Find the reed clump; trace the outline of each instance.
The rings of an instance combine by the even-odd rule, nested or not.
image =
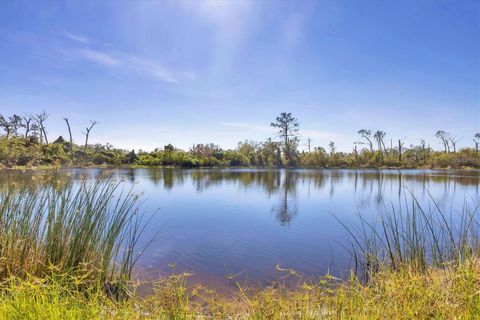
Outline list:
[[[0,281],[9,277],[42,276],[49,275],[55,272],[82,276],[84,282],[88,280],[105,283],[129,278],[136,258],[134,249],[142,228],[142,219],[139,213],[139,195],[134,194],[131,189],[125,190],[122,182],[107,178],[100,178],[93,181],[87,179],[75,180],[57,187],[54,178],[51,182],[23,188],[11,186],[0,190]]]
[[[464,202],[461,208],[456,208],[452,205],[447,209],[429,195],[429,206],[422,205],[413,193],[407,193],[404,199],[396,205],[392,203],[383,205],[382,209],[371,219],[358,215],[359,225],[348,225],[337,219],[346,229],[351,239],[351,251],[355,264],[354,270],[367,278],[382,268],[396,270],[406,267],[422,272],[430,267],[445,268],[454,264],[461,264],[466,261],[480,256],[479,227],[478,217],[480,204]]]

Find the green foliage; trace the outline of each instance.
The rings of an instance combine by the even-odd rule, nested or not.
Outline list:
[[[186,168],[193,168],[201,166],[199,160],[190,156],[187,156],[183,158],[180,163],[180,166]]]
[[[0,138],[0,163],[6,166],[21,165],[37,165],[42,163],[41,159],[43,158],[42,146],[39,144],[28,139],[14,137],[9,139],[4,139]]]
[[[75,165],[107,165],[118,166],[123,164],[153,166],[175,166],[188,168],[235,166],[272,167],[308,167],[312,168],[335,167],[378,167],[412,168],[416,167],[435,168],[461,168],[465,167],[480,168],[480,132],[473,135],[474,148],[457,149],[456,145],[460,139],[442,130],[438,130],[435,135],[443,145],[443,151],[433,151],[422,138],[419,145],[411,145],[408,149],[401,140],[394,146],[391,138],[390,149],[386,147],[386,132],[381,130],[362,129],[358,131],[362,141],[354,143],[355,149],[350,153],[338,152],[334,141],[328,142],[329,152],[319,146],[311,146],[311,139],[307,139],[308,152],[301,151],[299,133],[300,122],[290,113],[283,112],[269,125],[277,130],[277,142],[270,138],[262,142],[244,140],[234,149],[225,150],[213,143],[193,145],[188,151],[178,149],[169,143],[162,149],[156,149],[151,152],[139,152],[116,149],[109,144],[81,145],[70,144],[71,136],[68,142],[60,135],[52,144],[48,143],[45,123],[49,116],[45,111],[35,115],[14,115],[7,117],[0,114],[0,128],[4,134],[0,139],[0,166]],[[90,127],[86,129],[87,140],[90,131],[98,122],[92,121]],[[70,134],[71,133],[68,118],[64,118]],[[361,150],[356,150],[359,145],[366,146]]]
[[[43,162],[49,164],[59,164],[64,165],[69,164],[71,160],[63,144],[61,143],[55,143],[51,144],[45,145],[42,146],[43,152]]]
[[[454,157],[455,155],[450,153],[440,152],[442,153],[438,153],[434,154],[432,161],[435,167],[440,167],[444,168],[448,167],[454,163]]]
[[[83,150],[82,146],[73,145],[73,158],[70,154],[70,146],[69,142],[65,142],[61,137],[53,143],[47,144],[42,144],[34,137],[25,138],[18,136],[8,138],[0,136],[0,164],[7,167],[18,166],[58,165],[85,165],[94,164],[99,165],[104,164],[117,166],[123,164],[132,164],[137,161],[137,155],[133,152],[128,152],[124,150],[110,148],[108,145],[98,145],[88,146],[86,154]]]
[[[108,144],[89,145],[86,153],[83,146],[73,145],[73,157],[70,153],[70,144],[61,138],[50,144],[41,143],[34,137],[24,138],[19,136],[5,137],[0,137],[0,166],[74,165],[104,165],[119,166],[125,164],[151,166],[174,166],[187,168],[206,167],[248,166],[257,167],[302,167],[313,168],[336,167],[365,167],[378,168],[382,167],[405,168],[423,167],[428,168],[480,168],[480,153],[472,148],[465,148],[455,152],[435,151],[423,145],[401,148],[401,155],[396,147],[371,151],[367,148],[349,153],[337,152],[335,145],[331,141],[329,153],[322,147],[314,147],[311,152],[304,151],[298,152],[298,143],[296,139],[289,140],[287,150],[281,142],[276,142],[269,139],[263,142],[247,141],[240,142],[236,148],[225,150],[214,144],[197,144],[187,151],[176,148],[170,144],[166,145],[163,149],[156,149],[151,152],[139,152],[116,149]]]

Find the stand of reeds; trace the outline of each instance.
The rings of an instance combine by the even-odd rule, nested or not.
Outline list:
[[[139,197],[130,189],[125,191],[122,181],[115,181],[110,178],[100,178],[92,181],[87,179],[71,181],[57,188],[55,181],[34,186],[19,188],[12,186],[0,190],[0,281],[13,276],[18,277],[34,276],[41,277],[55,273],[77,275],[85,281],[93,281],[105,284],[129,279],[136,259],[135,247],[141,232],[142,220],[139,214]]]

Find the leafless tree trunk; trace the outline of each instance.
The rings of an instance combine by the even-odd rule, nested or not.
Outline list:
[[[450,136],[449,133],[446,132],[442,130],[440,130],[436,132],[435,136],[441,140],[444,146],[444,149],[445,153],[450,153],[449,136]]]
[[[12,127],[8,119],[7,119],[0,114],[0,127],[4,127],[3,128],[6,133],[6,138],[9,139],[12,131]]]
[[[65,120],[68,130],[69,134],[70,146],[69,145],[70,153],[71,157],[73,158],[73,140],[72,136],[71,129],[68,118],[64,117],[63,119]]]
[[[47,119],[49,115],[44,111],[43,112],[34,116],[34,117],[40,128],[41,134],[45,139],[46,144],[48,145],[48,138],[46,133],[46,129],[44,124]]]
[[[480,139],[480,133],[476,133],[473,140],[475,144],[475,147],[477,156],[479,155],[479,151]]]
[[[370,148],[370,152],[374,153],[373,152],[373,143],[370,137],[371,137],[371,130],[363,129],[362,129],[358,131],[358,135],[359,133],[363,138],[367,140],[368,143]]]
[[[33,120],[33,118],[34,117],[25,115],[26,116],[23,116],[24,125],[25,129],[25,133],[24,137],[27,138],[28,138],[28,134],[30,133],[31,129],[31,123]]]
[[[87,151],[88,141],[90,132],[93,127],[97,124],[99,123],[95,121],[91,121],[91,123],[90,127],[86,128],[86,132],[82,132],[85,136],[86,137],[85,141],[84,152],[85,154]]]
[[[398,141],[398,149],[399,153],[398,160],[401,164],[402,158],[402,149],[404,145],[404,144],[401,140],[400,138]]]
[[[457,143],[462,139],[457,137],[451,137],[450,135],[449,140],[451,142],[453,149],[453,153],[456,153],[456,147]]]
[[[383,154],[384,154],[386,150],[384,142],[384,138],[386,134],[384,131],[378,130],[374,133],[374,137],[377,142],[378,146],[378,149],[380,153],[382,158],[383,158]],[[383,148],[383,152],[382,150]]]
[[[422,151],[423,160],[425,165],[427,164],[427,159],[426,148],[426,144],[424,139],[420,139],[420,143]]]

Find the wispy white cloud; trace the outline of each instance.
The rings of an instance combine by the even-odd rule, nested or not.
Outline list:
[[[85,36],[78,34],[72,33],[64,30],[63,35],[67,38],[83,44],[87,44],[90,43],[90,40]]]
[[[169,83],[176,84],[184,80],[193,80],[195,77],[195,73],[191,71],[180,71],[169,68],[154,60],[134,55],[116,50],[104,50],[94,49],[88,38],[78,35],[73,34],[66,32],[65,36],[83,44],[79,47],[69,48],[62,48],[63,58],[68,60],[75,59],[80,59],[88,61],[104,67],[115,68],[132,71],[145,76],[151,77],[157,80]]]
[[[147,59],[134,56],[130,56],[127,60],[128,60],[128,66],[133,69],[137,70],[139,72],[150,75],[162,81],[173,83],[179,83],[179,78],[182,74],[176,74],[165,67],[161,65],[154,61]]]
[[[112,66],[116,66],[120,65],[120,60],[107,53],[95,50],[89,49],[81,49],[76,51],[78,52],[78,53],[81,58],[85,59],[98,64],[111,67]]]

